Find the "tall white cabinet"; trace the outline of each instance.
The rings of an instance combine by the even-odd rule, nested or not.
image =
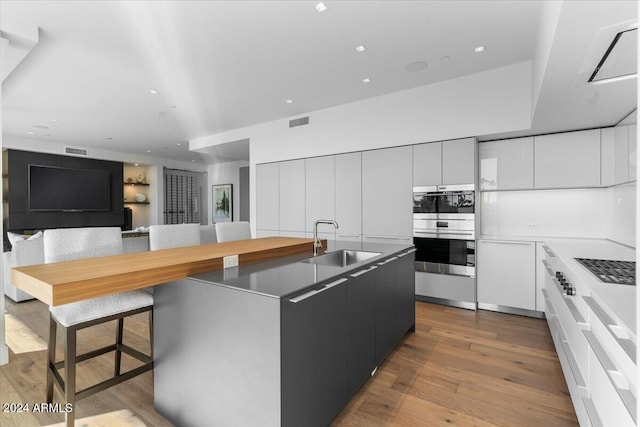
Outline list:
[[[279,215],[280,231],[289,232],[289,236],[295,236],[304,237],[305,227],[305,159],[296,160],[281,162],[278,164],[279,168]]]
[[[407,242],[412,240],[413,225],[412,208],[412,146],[366,151],[362,153],[362,216],[363,236],[364,240],[390,240],[388,241],[399,240]]]
[[[333,220],[336,216],[335,202],[336,196],[336,192],[335,156],[325,156],[305,159],[305,190],[303,195],[305,199],[306,232],[313,232],[314,222],[320,219]]]
[[[532,189],[534,184],[534,148],[533,137],[525,137],[506,140],[486,142],[479,144],[480,180],[480,187],[481,191],[495,190]]]
[[[362,237],[362,152],[335,155],[335,218],[339,225],[336,235],[337,239],[342,240],[360,241]]]
[[[418,186],[474,184],[476,174],[476,143],[475,138],[467,138],[463,139],[443,141],[413,145],[413,185]]]
[[[279,211],[280,207],[279,196],[279,167],[278,163],[271,163],[267,164],[261,164],[256,166],[256,232],[257,237],[273,235],[278,235],[280,227],[279,222]]]

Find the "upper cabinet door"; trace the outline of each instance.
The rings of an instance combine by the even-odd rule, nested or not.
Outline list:
[[[279,163],[279,205],[280,231],[294,231],[305,232],[305,159],[287,161]]]
[[[442,142],[442,185],[467,184],[474,184],[476,176],[476,145],[475,138],[467,138],[458,140],[451,140]]]
[[[442,142],[433,142],[413,146],[413,186],[419,186],[442,185]]]
[[[271,163],[267,164],[260,164],[256,166],[256,228],[263,230],[279,230],[279,194],[278,163]]]
[[[351,153],[338,155],[335,156],[335,218],[340,228],[336,232],[338,239],[343,239],[355,240],[360,239],[362,232],[362,152]]]
[[[526,137],[500,141],[483,142],[479,144],[480,170],[480,190],[494,190],[533,189],[533,137]]]
[[[630,161],[629,156],[629,131],[627,125],[619,125],[614,128],[614,184],[619,184],[629,182],[629,165]]]
[[[628,132],[629,145],[629,181],[636,181],[637,161],[637,125],[633,124],[628,126],[629,134]]]
[[[387,149],[368,151],[362,153],[362,207],[363,235],[374,236],[384,236],[407,237],[412,236],[412,174],[411,170],[412,158],[412,147],[406,146]]]
[[[607,187],[608,186],[614,185],[615,175],[615,156],[614,152],[615,130],[614,128],[603,128],[601,131],[601,186]]]
[[[325,156],[323,157],[310,158],[305,160],[306,178],[306,231],[312,232],[315,221],[321,219],[334,220],[336,215],[335,208],[335,175],[334,156]],[[332,226],[325,226],[327,230],[334,231]]]
[[[561,188],[596,187],[600,185],[600,129],[539,136],[534,137],[535,179],[535,188]]]

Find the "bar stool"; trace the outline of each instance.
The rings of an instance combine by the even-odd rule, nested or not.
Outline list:
[[[152,319],[153,295],[141,290],[135,290],[117,294],[51,307],[48,352],[46,402],[53,403],[53,383],[57,385],[64,397],[65,407],[70,404],[71,408],[65,414],[65,422],[67,426],[74,426],[76,401],[92,395],[143,373],[153,369],[152,355],[146,355],[124,344],[123,340],[124,318],[140,313],[150,312],[150,342],[153,349],[153,330]],[[60,262],[70,260],[114,255],[122,253],[122,241],[120,229],[116,227],[58,229],[46,230],[44,234],[45,263]],[[96,357],[115,350],[115,355],[113,377],[80,391],[76,391],[76,363]],[[115,343],[80,355],[76,354],[76,345],[77,331],[92,326],[118,319]],[[121,362],[122,352],[142,361],[143,365],[121,374]],[[56,338],[58,326],[62,330],[64,345],[64,360],[55,362]],[[64,379],[59,371],[64,368]]]

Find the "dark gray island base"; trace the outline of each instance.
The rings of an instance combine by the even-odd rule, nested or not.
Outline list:
[[[328,250],[347,249],[381,253],[375,257],[343,267],[296,262],[311,257],[311,253],[288,256],[235,268],[206,273],[155,287],[154,294],[154,396],[156,410],[177,426],[326,426],[339,413],[408,331],[415,331],[415,281],[412,245],[401,245],[343,242],[330,243]]]

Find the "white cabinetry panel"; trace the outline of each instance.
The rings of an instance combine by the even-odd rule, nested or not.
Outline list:
[[[433,142],[413,146],[413,186],[419,186],[442,185],[442,142]]]
[[[534,162],[533,137],[527,137],[507,140],[479,143],[480,173],[480,190],[500,190],[533,189],[533,176]]]
[[[535,243],[531,242],[480,240],[477,244],[477,287],[478,303],[483,303],[530,310],[535,310],[536,291],[535,274]]]
[[[335,177],[334,156],[325,156],[323,157],[310,158],[305,160],[306,178],[305,182],[306,214],[306,232],[312,232],[315,221],[321,219],[334,220],[336,215],[335,208]]]
[[[471,184],[475,183],[476,171],[476,158],[475,154],[476,146],[475,138],[464,138],[466,139],[452,140],[442,142],[442,184],[446,185],[463,184]]]
[[[267,164],[260,164],[256,166],[256,228],[260,230],[279,230],[279,192],[278,163],[271,163]]]
[[[629,181],[636,181],[637,161],[637,124],[632,124],[634,125],[629,125],[628,129],[629,151]]]
[[[343,154],[335,156],[335,218],[338,223],[339,228],[336,232],[338,240],[360,240],[362,233],[362,152]]]
[[[279,163],[279,205],[280,231],[294,231],[305,232],[305,159],[287,161]]]
[[[629,137],[628,126],[624,125],[619,125],[614,128],[614,184],[619,184],[629,182]]]
[[[601,186],[607,187],[608,186],[614,185],[615,179],[615,153],[614,149],[615,133],[615,128],[603,128],[601,131]]]
[[[412,147],[406,146],[387,149],[368,151],[362,153],[362,204],[363,234],[370,236],[387,236],[408,237],[412,236],[412,174],[411,170],[412,158]]]
[[[534,137],[534,180],[536,188],[562,188],[585,187],[595,187],[600,185],[600,129],[539,136]]]

